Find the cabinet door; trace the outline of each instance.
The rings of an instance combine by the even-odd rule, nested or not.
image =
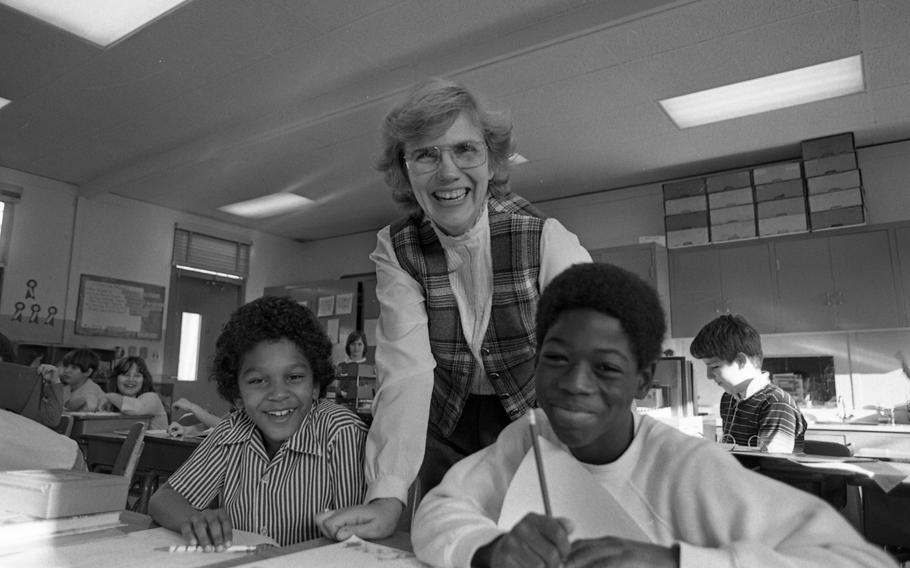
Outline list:
[[[770,333],[775,331],[775,307],[769,245],[762,243],[721,249],[719,262],[722,278],[722,289],[723,305],[720,311],[725,313],[741,315],[761,333]]]
[[[723,305],[720,256],[716,249],[670,250],[670,300],[673,337],[694,337],[703,325],[715,318],[723,311]]]
[[[836,313],[838,329],[847,330],[899,327],[900,323],[899,310],[892,266],[890,241],[888,232],[883,230],[834,236],[829,239],[834,283],[834,293],[832,299]]]
[[[828,239],[822,238],[811,238],[797,240],[783,241],[775,243],[774,250],[777,275],[777,332],[796,332],[829,330],[836,329],[835,311],[833,307],[834,288],[833,284]]]
[[[910,326],[910,227],[905,227],[896,230],[895,234],[897,245],[897,253],[899,266],[898,271],[899,280],[901,287],[900,291],[903,300],[902,309],[902,326]]]
[[[636,274],[657,288],[655,258],[653,247],[633,245],[634,246],[623,246],[592,251],[592,259],[596,262],[613,264]]]

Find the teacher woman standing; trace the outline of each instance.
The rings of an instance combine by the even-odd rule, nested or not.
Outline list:
[[[524,199],[510,192],[508,162],[515,149],[509,120],[488,110],[471,91],[458,83],[435,78],[416,87],[407,99],[389,112],[383,125],[383,155],[379,167],[396,200],[406,207],[409,215],[380,230],[372,257],[376,267],[380,316],[376,331],[376,362],[379,386],[373,405],[374,416],[365,448],[365,471],[369,486],[364,505],[323,514],[321,522],[325,535],[341,540],[355,534],[363,538],[382,538],[395,531],[410,485],[419,474],[423,493],[438,484],[447,469],[458,460],[492,443],[502,429],[536,404],[533,375],[535,352],[534,319],[540,291],[558,274],[573,263],[592,261],[574,234],[545,216]]]

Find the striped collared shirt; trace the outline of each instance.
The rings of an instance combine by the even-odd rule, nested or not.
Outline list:
[[[768,451],[784,453],[799,452],[803,450],[806,422],[791,396],[774,384],[768,384],[747,398],[740,400],[728,393],[723,393],[720,404],[720,411],[723,422],[722,427],[723,433],[722,442],[732,442],[744,446],[767,447]]]
[[[267,535],[283,546],[320,537],[314,518],[318,512],[361,503],[365,490],[362,457],[367,428],[354,413],[332,402],[321,400],[311,410],[298,431],[281,446],[273,459],[269,459],[259,431],[244,410],[233,413],[229,420],[222,421],[168,480],[168,484],[197,509],[205,509],[217,496],[221,507],[228,512],[234,528]]]

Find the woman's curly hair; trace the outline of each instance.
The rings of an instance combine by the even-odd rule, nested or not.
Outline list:
[[[240,397],[238,376],[244,357],[260,342],[276,342],[284,338],[295,344],[308,361],[312,369],[314,386],[319,388],[319,397],[324,396],[327,386],[333,378],[332,345],[317,319],[309,309],[288,297],[265,296],[242,306],[233,312],[217,340],[211,379],[217,383],[217,389],[221,397],[233,405]]]

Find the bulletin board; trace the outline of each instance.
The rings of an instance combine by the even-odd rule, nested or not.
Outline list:
[[[163,323],[165,292],[165,287],[98,276],[83,274],[80,281],[75,327],[75,333],[81,335],[101,336],[156,340],[161,338]]]

